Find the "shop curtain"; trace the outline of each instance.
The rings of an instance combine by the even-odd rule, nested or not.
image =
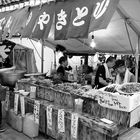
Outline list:
[[[90,0],[77,0],[74,4],[72,11],[72,14],[70,24],[68,31],[67,37],[70,38],[87,38],[88,36],[88,31],[90,23],[91,15],[93,11],[93,7],[94,8],[96,3],[94,2],[96,1]]]
[[[30,36],[35,25],[37,19],[39,15],[40,9],[40,7],[38,6],[34,6],[36,7],[30,7],[29,10],[29,15],[27,20],[25,24],[25,27],[21,35],[23,37],[30,37]]]
[[[91,22],[90,26],[89,31],[90,32],[101,29],[105,29],[108,25],[114,13],[119,2],[119,0],[98,0],[98,3],[97,1],[96,6],[94,10],[91,18]]]
[[[36,22],[35,26],[32,32],[32,36],[30,37],[40,39],[47,38],[50,31],[51,26],[53,21],[54,11],[55,7],[55,3],[53,2],[49,3],[51,4],[47,4],[47,3],[43,5],[39,13],[39,15]],[[45,33],[45,37],[44,35]]]
[[[64,2],[58,2],[56,3],[55,18],[55,40],[64,40],[68,39],[66,37],[67,34],[70,21],[72,9],[73,3],[74,2],[68,1]]]

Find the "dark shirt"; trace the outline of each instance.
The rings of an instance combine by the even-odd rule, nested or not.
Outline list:
[[[95,85],[97,88],[101,88],[105,86],[99,82],[99,77],[104,78],[102,79],[106,80],[106,74],[104,65],[102,65],[98,67],[95,78]]]
[[[65,73],[65,68],[61,65],[60,65],[57,70],[58,75],[59,73],[63,75],[64,77]]]

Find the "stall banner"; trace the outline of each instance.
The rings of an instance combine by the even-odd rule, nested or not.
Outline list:
[[[89,32],[95,31],[96,30],[103,29],[107,27],[116,9],[119,2],[119,0],[97,0],[96,6],[92,14],[90,28],[89,27]]]
[[[48,106],[47,107],[46,111],[47,115],[46,113],[47,119],[47,129],[53,130],[52,129],[52,106],[50,105]]]
[[[39,119],[40,105],[40,101],[36,100],[35,99],[34,106],[34,120],[36,124],[39,124]]]
[[[20,96],[21,109],[21,114],[23,118],[25,115],[25,100],[24,96]]]
[[[9,100],[10,94],[8,89],[7,88],[6,92],[5,105],[5,110],[8,111],[9,107]]]
[[[9,55],[15,46],[16,44],[13,42],[6,40],[5,40],[1,42],[0,45],[0,55],[2,56],[3,60],[4,61]]]
[[[39,13],[41,9],[39,6],[34,6],[36,7],[30,7],[29,10],[29,15],[25,24],[25,27],[21,35],[23,36],[21,37],[30,37],[30,36],[35,25],[37,19],[39,15]]]
[[[10,31],[9,38],[13,37],[12,36],[12,35],[16,35],[17,33],[21,33],[25,26],[27,19],[29,15],[29,9],[28,11],[29,7],[26,7],[18,10],[14,13],[14,17],[15,17],[13,22],[12,23]]]
[[[47,39],[48,37],[48,35],[49,34],[53,20],[55,5],[54,1],[53,3],[52,1],[50,4],[47,3],[43,5],[39,13],[39,15],[37,19],[37,21],[32,32],[32,36],[31,36],[32,38],[43,39],[43,38]],[[48,33],[47,35],[46,33],[47,33]]]
[[[6,21],[3,27],[2,41],[3,39],[4,41],[10,32],[11,28],[11,26],[14,21],[15,16],[14,15],[16,11],[15,9],[14,11],[10,12],[9,13],[6,18]]]
[[[65,113],[63,109],[59,109],[58,112],[58,132],[60,133],[64,133],[65,131]]]
[[[91,17],[91,15],[95,6],[95,1],[91,0],[77,0],[74,4],[73,8],[72,9],[72,13],[69,27],[67,37],[70,38],[86,38],[88,37],[88,33]]]
[[[55,18],[55,40],[64,40],[68,39],[66,37],[67,34],[70,21],[73,3],[74,2],[68,1],[64,2],[58,2],[56,3]]]
[[[9,14],[9,12],[1,12],[0,15],[0,39],[2,39],[3,28],[5,24]]]
[[[78,131],[78,117],[79,119],[78,114],[74,113],[70,114],[72,115],[71,118],[71,136],[73,139],[77,139]]]
[[[19,94],[15,94],[14,105],[14,111],[17,116],[18,113],[18,104],[19,98]]]

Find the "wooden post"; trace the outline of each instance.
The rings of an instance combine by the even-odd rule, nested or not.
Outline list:
[[[137,44],[135,56],[136,60],[135,73],[136,82],[138,82],[138,74],[139,70],[138,72],[139,66],[139,55],[140,41],[140,36],[138,36],[138,44]]]
[[[56,51],[54,51],[54,68],[56,71]]]
[[[44,71],[44,45],[42,39],[41,41],[42,48],[41,53],[41,73],[45,72]]]

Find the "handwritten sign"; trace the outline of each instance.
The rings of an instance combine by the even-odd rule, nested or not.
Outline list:
[[[64,133],[65,131],[65,123],[64,116],[65,114],[63,109],[59,109],[61,110],[58,110],[58,129],[59,133]]]
[[[71,119],[71,137],[75,139],[77,139],[78,125],[78,115],[74,113],[73,112]]]
[[[8,111],[9,107],[9,92],[6,92],[5,105],[5,110]]]
[[[25,115],[25,100],[24,96],[20,96],[21,109],[21,114],[23,118]]]
[[[18,112],[18,106],[19,94],[15,94],[14,107],[14,111],[16,115]]]
[[[121,95],[118,93],[111,93],[103,91],[99,92],[98,91],[97,99],[99,104],[104,107],[113,109],[123,111],[129,112],[136,108],[136,107],[140,105],[140,95],[136,95],[128,96]]]
[[[51,130],[52,130],[52,107],[51,106],[47,106],[47,113],[46,111],[47,115],[47,128]]]
[[[40,102],[36,100],[35,99],[34,108],[34,119],[35,123],[39,124],[39,118],[40,106]]]
[[[36,87],[35,86],[31,86],[30,88],[30,92],[36,92]]]

